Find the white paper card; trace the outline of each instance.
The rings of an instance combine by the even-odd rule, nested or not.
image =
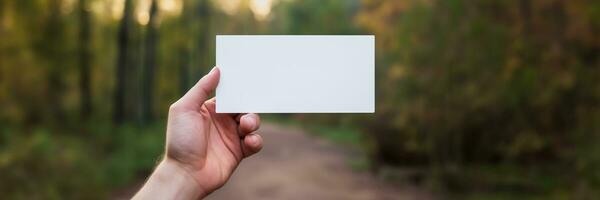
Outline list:
[[[221,71],[220,81],[216,91],[216,112],[221,113],[373,113],[375,105],[374,72],[375,63],[374,36],[370,35],[318,36],[304,35],[300,36],[284,35],[217,35],[216,40],[216,64]]]

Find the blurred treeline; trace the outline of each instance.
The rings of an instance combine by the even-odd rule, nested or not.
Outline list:
[[[406,165],[429,165],[434,175],[442,178],[443,185],[456,189],[524,191],[532,194],[566,198],[589,199],[598,198],[600,187],[600,81],[600,1],[572,0],[465,1],[460,0],[416,1],[364,1],[356,21],[378,37],[377,114],[364,125],[375,137],[375,155],[384,162]]]
[[[600,65],[598,60],[600,47],[600,2],[592,0],[520,0],[514,1],[418,0],[77,0],[0,0],[0,192],[8,198],[101,198],[149,173],[161,152],[167,107],[214,65],[214,35],[219,34],[375,34],[377,44],[377,107],[375,115],[285,115],[309,123],[322,123],[327,126],[360,129],[364,134],[361,144],[369,153],[370,167],[377,173],[390,173],[388,168],[411,168],[410,182],[444,191],[470,194],[515,195],[562,198],[594,199],[600,187],[600,131]]]

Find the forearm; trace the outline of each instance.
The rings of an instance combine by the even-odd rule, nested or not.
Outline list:
[[[148,199],[196,199],[203,198],[205,195],[197,182],[182,168],[175,162],[164,159],[158,166],[142,188],[132,199]]]

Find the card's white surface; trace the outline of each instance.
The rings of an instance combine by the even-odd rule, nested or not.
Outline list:
[[[221,113],[374,113],[375,92],[374,83],[375,61],[374,36],[370,35],[362,36],[320,36],[254,35],[217,35],[216,40],[216,64],[222,73],[216,92],[216,112]]]

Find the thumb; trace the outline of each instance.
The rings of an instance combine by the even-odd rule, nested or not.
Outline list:
[[[175,103],[179,106],[186,108],[192,109],[196,109],[200,107],[208,98],[210,94],[214,91],[218,84],[220,77],[220,70],[215,66],[210,72],[199,80],[183,97]]]

